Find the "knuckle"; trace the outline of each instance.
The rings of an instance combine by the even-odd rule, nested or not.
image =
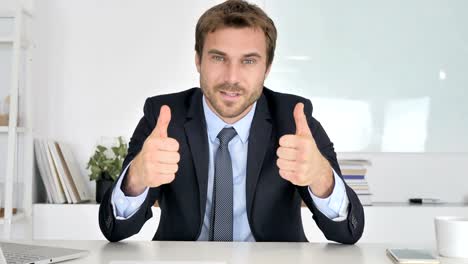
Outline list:
[[[283,146],[287,144],[288,142],[288,135],[285,135],[281,137],[279,141],[280,145]]]
[[[179,144],[177,140],[173,138],[166,138],[165,140],[166,146],[172,150],[177,151],[179,147]]]
[[[173,145],[174,143],[174,147],[175,151],[178,151],[180,146],[177,140],[175,139],[173,139],[174,141]]]
[[[284,139],[282,136],[279,140],[279,145],[280,147],[284,145]]]
[[[164,174],[158,173],[157,176],[157,181],[159,184],[163,184],[168,183],[168,179],[167,178]]]
[[[168,174],[166,177],[168,183],[172,182],[175,178],[175,174],[171,173],[173,174]]]
[[[296,181],[297,179],[297,173],[295,172],[288,172],[288,177],[293,180]]]
[[[285,171],[280,169],[279,172],[279,173],[282,178],[286,178],[286,176]]]
[[[282,167],[282,163],[281,159],[277,159],[277,163],[276,161],[277,166],[281,168]]]

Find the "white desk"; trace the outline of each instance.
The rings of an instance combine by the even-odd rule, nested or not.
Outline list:
[[[91,250],[90,255],[85,258],[74,260],[66,263],[79,263],[106,264],[112,261],[212,261],[231,263],[261,263],[298,264],[303,263],[352,264],[365,263],[374,264],[385,263],[392,264],[391,260],[386,256],[385,249],[389,247],[397,247],[402,245],[380,244],[365,244],[347,245],[320,243],[250,243],[200,242],[167,242],[133,241],[114,243],[109,243],[105,241],[34,241],[35,244],[66,247]],[[457,263],[468,263],[468,259],[464,260],[441,258],[442,263],[448,264]],[[430,246],[425,249],[434,250]]]

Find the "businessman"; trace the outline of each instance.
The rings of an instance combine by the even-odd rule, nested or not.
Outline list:
[[[144,107],[144,114],[131,137],[128,155],[124,161],[122,174],[111,189],[105,195],[100,207],[99,222],[102,233],[109,241],[118,241],[138,233],[145,222],[152,217],[151,207],[157,200],[161,210],[159,225],[153,240],[218,241],[307,241],[301,221],[301,201],[306,204],[316,223],[327,239],[341,243],[350,244],[357,242],[363,233],[364,223],[363,209],[355,193],[343,181],[333,145],[322,126],[312,115],[312,105],[309,100],[298,96],[274,92],[263,86],[272,66],[277,34],[273,21],[259,7],[240,0],[229,0],[207,10],[197,22],[195,38],[195,62],[200,78],[200,88],[194,88],[181,92],[147,98]]]

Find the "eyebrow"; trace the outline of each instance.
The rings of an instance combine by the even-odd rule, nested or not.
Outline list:
[[[226,53],[216,49],[212,49],[208,51],[208,54],[215,54],[224,56],[228,56],[227,55]],[[255,57],[260,58],[262,57],[259,53],[255,52],[250,52],[252,53],[248,53],[244,55],[242,56],[244,57]]]
[[[208,51],[208,54],[216,54],[225,56],[227,55],[226,53],[215,49],[212,49]]]
[[[244,57],[255,57],[259,58],[263,57],[259,54],[260,53],[254,52],[246,54],[245,53]]]

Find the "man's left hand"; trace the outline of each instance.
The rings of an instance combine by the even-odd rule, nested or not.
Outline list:
[[[285,135],[280,138],[277,153],[278,157],[277,164],[280,176],[294,184],[300,186],[309,186],[311,190],[317,197],[324,198],[328,197],[333,192],[334,182],[333,171],[327,159],[323,157],[318,148],[310,130],[304,111],[304,105],[301,103],[297,103],[294,109],[294,116],[296,127],[296,134]]]

